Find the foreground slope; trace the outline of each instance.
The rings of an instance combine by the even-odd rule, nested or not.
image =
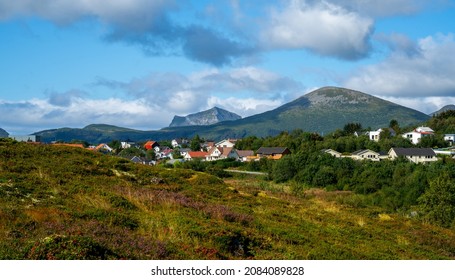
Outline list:
[[[0,259],[455,259],[455,235],[453,231],[421,223],[410,218],[385,213],[379,208],[356,208],[356,195],[344,192],[327,193],[319,190],[308,191],[304,197],[296,197],[285,191],[288,187],[253,178],[234,178],[223,181],[207,174],[188,170],[156,168],[132,164],[128,161],[75,148],[59,146],[36,145],[0,140]]]

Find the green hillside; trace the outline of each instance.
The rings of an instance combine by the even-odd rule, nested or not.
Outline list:
[[[455,259],[455,232],[400,215],[387,213],[382,208],[361,206],[355,203],[357,195],[342,191],[328,192],[321,190],[309,190],[299,197],[290,194],[288,185],[275,183],[258,178],[236,177],[223,180],[204,173],[175,168],[169,169],[132,164],[125,160],[77,148],[19,143],[0,139],[0,259]]]

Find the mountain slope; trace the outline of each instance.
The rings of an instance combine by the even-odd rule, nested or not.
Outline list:
[[[217,107],[201,112],[188,115],[184,117],[180,116],[174,116],[174,117],[169,127],[194,126],[192,125],[210,125],[221,122],[226,121],[231,121],[241,119],[239,115]]]
[[[8,132],[1,128],[0,129],[0,138],[5,138],[9,136]]]
[[[438,115],[439,114],[443,112],[445,112],[451,110],[455,110],[455,105],[453,104],[449,105],[447,105],[443,107],[437,111],[430,114],[430,116]]]
[[[348,89],[333,87],[325,87],[307,94],[274,110],[242,119],[231,123],[221,124],[215,127],[214,130],[228,134],[231,137],[242,137],[246,135],[251,135],[264,136],[273,135],[285,130],[301,129],[305,131],[321,133],[325,134],[341,128],[347,123],[356,122],[361,123],[363,127],[370,127],[374,129],[388,126],[390,120],[395,119],[403,126],[421,123],[429,119],[429,116],[418,111],[386,101],[364,93]]]

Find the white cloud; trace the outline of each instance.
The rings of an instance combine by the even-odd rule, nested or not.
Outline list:
[[[414,109],[427,114],[430,114],[437,111],[443,107],[450,104],[455,104],[455,97],[419,97],[415,98],[399,97],[381,96],[377,97],[382,98],[403,106]]]
[[[209,69],[193,73],[187,76],[175,73],[153,73],[145,77],[135,79],[129,82],[120,82],[103,80],[99,81],[99,85],[106,86],[111,88],[123,90],[129,95],[137,98],[141,98],[152,104],[159,104],[162,108],[180,115],[188,114],[207,109],[211,107],[208,101],[212,96],[217,96],[222,99],[226,99],[226,95],[234,96],[238,99],[252,98],[255,100],[263,100],[267,99],[276,100],[287,100],[298,95],[302,92],[302,85],[298,82],[291,79],[266,70],[254,67],[243,67],[241,68],[235,68],[228,71],[221,71],[217,69]],[[245,115],[246,111],[242,113]]]
[[[149,104],[141,99],[129,101],[113,98],[100,100],[96,99],[73,98],[72,103],[68,106],[63,108],[59,106],[53,105],[48,100],[42,99],[33,99],[28,101],[14,102],[0,101],[0,111],[2,114],[2,125],[4,129],[11,133],[31,133],[46,129],[64,127],[79,127],[94,123],[103,123],[115,125],[148,129],[163,127],[163,121],[170,121],[172,117],[171,113]]]
[[[427,6],[436,7],[442,5],[447,1],[443,0],[380,0],[382,1],[374,0],[327,0],[332,3],[337,4],[350,10],[355,11],[361,14],[368,15],[374,17],[382,17],[400,15],[407,15],[416,13],[422,9]]]
[[[139,31],[144,27],[151,24],[162,10],[171,7],[173,1],[157,0],[112,0],[108,1],[102,0],[42,0],[38,1],[34,0],[0,0],[0,19],[5,19],[20,16],[38,16],[59,23],[69,23],[84,17],[95,17],[104,22],[125,26],[131,29]]]
[[[453,34],[444,35],[440,34],[439,35],[427,37],[418,41],[418,54],[410,56],[400,51],[392,53],[386,60],[381,63],[364,67],[360,69],[343,84],[347,87],[357,89],[373,94],[383,96],[406,97],[443,96],[455,96],[455,68],[452,66],[455,65],[455,43]]]
[[[370,49],[369,38],[373,31],[373,20],[334,4],[323,1],[317,1],[315,4],[310,1],[298,0],[293,0],[282,10],[272,10],[268,26],[265,27],[261,37],[262,44],[270,49],[307,49],[321,55],[326,55],[346,59],[357,59],[366,56]]]
[[[452,66],[455,65],[455,41],[454,34],[439,34],[434,36],[430,36],[422,39],[417,42],[416,52],[411,55],[409,53],[398,48],[384,61],[378,64],[366,66],[359,69],[343,83],[343,86],[355,89],[384,98],[396,103],[428,113],[433,112],[448,104],[453,104],[455,100],[455,68]]]

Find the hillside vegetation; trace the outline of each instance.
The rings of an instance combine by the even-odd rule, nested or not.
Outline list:
[[[453,230],[425,223],[413,218],[389,212],[380,207],[361,205],[358,195],[347,191],[327,192],[321,189],[308,189],[297,194],[292,193],[292,184],[280,184],[254,177],[232,177],[224,180],[201,172],[176,168],[170,169],[132,164],[125,160],[76,148],[20,143],[0,139],[0,259],[7,259],[455,259],[455,234]]]

